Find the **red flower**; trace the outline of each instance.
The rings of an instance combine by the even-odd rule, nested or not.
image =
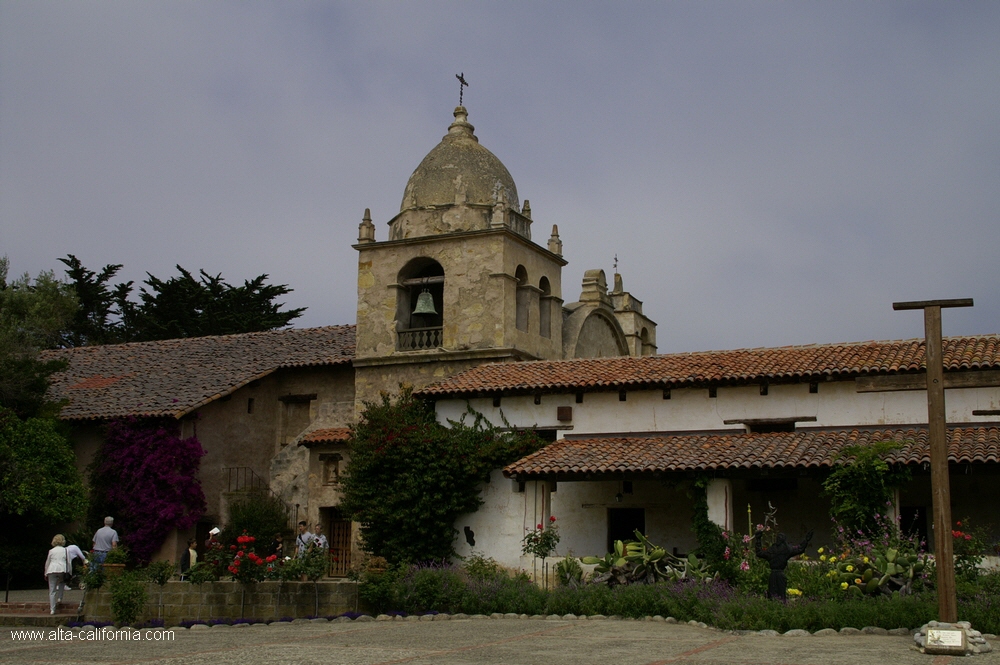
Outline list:
[[[965,533],[964,538],[966,541],[970,541],[971,539],[971,535]]]
[[[536,525],[536,529],[541,530],[543,527],[541,523],[540,523]]]
[[[549,520],[551,524],[551,522],[555,522],[556,521],[556,517],[554,516],[550,516]]]
[[[958,526],[962,526],[962,522],[961,521],[957,521],[956,524]]]
[[[230,548],[231,550],[235,550],[237,549],[236,545],[231,545]]]
[[[266,558],[266,561],[269,563],[273,562],[277,559],[277,555],[273,554]]]

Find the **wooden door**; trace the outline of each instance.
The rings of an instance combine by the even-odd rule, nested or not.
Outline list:
[[[335,519],[331,521],[329,542],[330,546],[329,577],[346,577],[351,565],[351,548],[352,536],[351,521]]]

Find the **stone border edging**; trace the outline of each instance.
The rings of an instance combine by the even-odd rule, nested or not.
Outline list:
[[[300,618],[289,621],[276,620],[271,622],[220,624],[195,623],[187,627],[175,626],[137,629],[126,627],[121,629],[136,630],[193,630],[256,627],[281,627],[293,624],[320,623],[410,621],[479,620],[546,620],[551,621],[568,620],[641,621],[671,624],[683,624],[674,617],[648,616],[641,619],[628,618],[617,615],[533,615],[510,613],[485,615],[481,614],[469,615],[463,613],[453,614],[439,613],[407,616],[381,614],[374,617],[364,614],[354,618],[341,616],[331,619],[321,618]],[[803,629],[792,629],[783,633],[773,630],[725,630],[729,634],[792,637],[872,635],[891,636],[906,636],[916,634],[920,629],[897,628],[889,629],[872,626],[862,628],[844,627],[838,631],[830,628],[820,629],[812,633]],[[721,630],[702,622],[690,620],[685,625],[711,630]],[[81,626],[74,626],[68,630],[95,629],[93,625],[85,623]],[[981,637],[993,641],[1000,639],[996,634],[984,633]]]

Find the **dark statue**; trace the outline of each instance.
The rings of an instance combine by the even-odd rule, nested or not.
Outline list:
[[[767,593],[767,597],[771,599],[786,600],[787,588],[787,580],[785,570],[790,559],[804,553],[813,536],[813,531],[809,532],[804,540],[797,546],[788,545],[785,534],[779,533],[774,543],[771,547],[764,549],[761,542],[763,531],[758,530],[754,537],[754,547],[756,556],[768,561],[770,568],[770,574]]]

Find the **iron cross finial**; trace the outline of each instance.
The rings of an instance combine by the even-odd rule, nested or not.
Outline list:
[[[460,82],[460,101],[459,106],[463,106],[463,99],[464,87],[470,86],[464,78],[464,71],[463,73],[455,75]]]
[[[614,256],[614,272],[617,273],[618,269],[618,258],[616,253]]]

